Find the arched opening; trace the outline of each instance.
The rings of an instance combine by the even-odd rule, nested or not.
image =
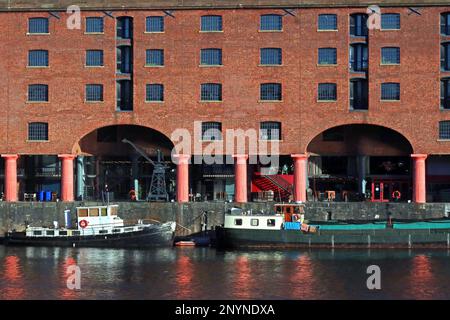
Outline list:
[[[357,201],[404,201],[411,200],[412,192],[411,173],[412,169],[411,162],[412,146],[404,136],[393,130],[382,126],[361,124],[352,124],[334,127],[324,131],[311,140],[307,148],[309,156],[308,178],[309,188],[308,197],[312,200]]]
[[[130,200],[134,189],[137,200],[147,200],[155,167],[151,161],[156,163],[160,160],[166,167],[164,174],[164,179],[169,200],[174,198],[174,189],[175,183],[174,166],[171,161],[171,152],[173,145],[170,139],[158,131],[145,127],[134,125],[113,125],[97,129],[82,137],[75,147],[76,151],[80,155],[77,159],[77,181],[76,194],[79,199],[106,200],[106,196],[110,200]],[[123,141],[125,138],[138,148],[141,152],[137,151],[131,144]]]

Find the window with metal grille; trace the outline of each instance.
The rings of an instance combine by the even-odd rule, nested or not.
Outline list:
[[[362,37],[366,37],[368,33],[367,22],[367,14],[357,13],[359,14],[352,14],[350,17],[350,35],[353,36]]]
[[[222,50],[220,49],[216,49],[210,48],[208,49],[201,49],[201,65],[222,65]]]
[[[146,32],[164,32],[164,17],[162,16],[148,16],[150,17],[146,17]]]
[[[450,13],[442,13],[441,16],[441,35],[450,35]]]
[[[164,101],[164,86],[161,84],[147,84],[146,87],[146,101],[148,102],[157,101],[155,102],[160,102]]]
[[[104,31],[104,25],[103,18],[101,17],[87,17],[86,20],[86,33],[103,33]]]
[[[222,124],[219,122],[203,122],[202,125],[202,140],[206,141],[217,140],[222,140]]]
[[[381,100],[400,100],[400,84],[398,83],[382,83],[381,86]]]
[[[318,17],[318,30],[337,30],[337,15],[335,14],[320,14]]]
[[[381,64],[400,64],[400,48],[398,47],[385,47],[381,49]]]
[[[28,124],[28,140],[33,141],[48,141],[48,123],[38,122],[33,122]]]
[[[33,34],[48,34],[49,32],[49,22],[48,18],[30,18],[29,20],[28,29],[28,33]]]
[[[260,31],[281,31],[282,29],[282,16],[280,15],[273,14],[269,14],[267,15],[261,15],[260,18]]]
[[[201,84],[201,101],[222,101],[222,86],[221,84],[211,83],[204,83],[206,84]]]
[[[368,110],[368,83],[366,79],[351,79],[350,82],[350,110]]]
[[[103,66],[103,50],[87,50],[86,53],[86,66]]]
[[[29,51],[28,60],[28,66],[33,67],[46,67],[49,65],[48,52],[47,50],[31,50]]]
[[[389,13],[385,14],[381,14],[381,29],[384,30],[396,30],[400,29],[400,14],[396,14]]]
[[[318,86],[318,100],[321,101],[334,101],[337,99],[337,95],[336,84],[334,83],[320,83]]]
[[[281,48],[261,48],[260,51],[260,64],[263,65],[281,65],[282,63],[282,52]]]
[[[333,65],[337,64],[337,52],[336,48],[319,48],[318,51],[318,64],[323,65]]]
[[[441,80],[441,87],[440,91],[441,91],[440,95],[441,99],[441,109],[450,109],[450,78],[445,78]]]
[[[201,19],[201,31],[204,32],[213,32],[222,31],[222,16],[214,15],[208,15],[206,16],[202,16]]]
[[[439,124],[439,139],[443,139],[448,140],[450,139],[450,121],[440,121]]]
[[[450,71],[450,42],[446,42],[441,44],[441,70],[446,71]]]
[[[260,85],[260,100],[265,101],[281,101],[282,99],[282,91],[281,84],[277,83],[266,83]]]
[[[103,101],[103,85],[99,84],[87,84],[86,87],[86,101],[91,102],[98,102]]]
[[[35,102],[44,102],[48,101],[48,85],[42,84],[34,84],[28,86],[28,101]]]
[[[363,72],[367,70],[368,66],[368,48],[366,44],[362,44],[358,43],[360,44],[353,44],[350,46],[349,57],[349,62],[350,70],[356,72]]]
[[[281,123],[279,122],[275,122],[271,121],[269,122],[261,122],[260,125],[260,139],[263,140],[281,140]]]
[[[146,51],[146,65],[149,66],[164,66],[164,50],[162,49],[149,49],[147,50]]]

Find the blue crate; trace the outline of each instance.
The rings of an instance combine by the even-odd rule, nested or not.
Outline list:
[[[284,226],[285,230],[300,230],[301,226],[301,223],[299,222],[284,222]]]

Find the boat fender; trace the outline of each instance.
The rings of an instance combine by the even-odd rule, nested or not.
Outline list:
[[[88,221],[86,220],[81,220],[79,223],[80,227],[84,229],[85,228],[88,226]]]

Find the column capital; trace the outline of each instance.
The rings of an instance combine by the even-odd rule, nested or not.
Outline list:
[[[16,159],[20,156],[17,154],[2,154],[1,156],[2,158],[11,159]]]
[[[172,157],[173,162],[176,164],[188,164],[191,157],[191,155],[187,154],[173,154]]]
[[[58,157],[62,159],[67,159],[72,160],[77,157],[75,156],[77,155],[70,154],[58,154]]]
[[[236,159],[236,163],[239,164],[246,164],[247,160],[249,157],[249,155],[247,154],[233,154],[231,157]]]
[[[426,154],[411,154],[411,157],[414,159],[420,160],[424,160],[426,159],[428,155]]]
[[[291,157],[295,159],[306,159],[310,156],[307,154],[291,154]]]

